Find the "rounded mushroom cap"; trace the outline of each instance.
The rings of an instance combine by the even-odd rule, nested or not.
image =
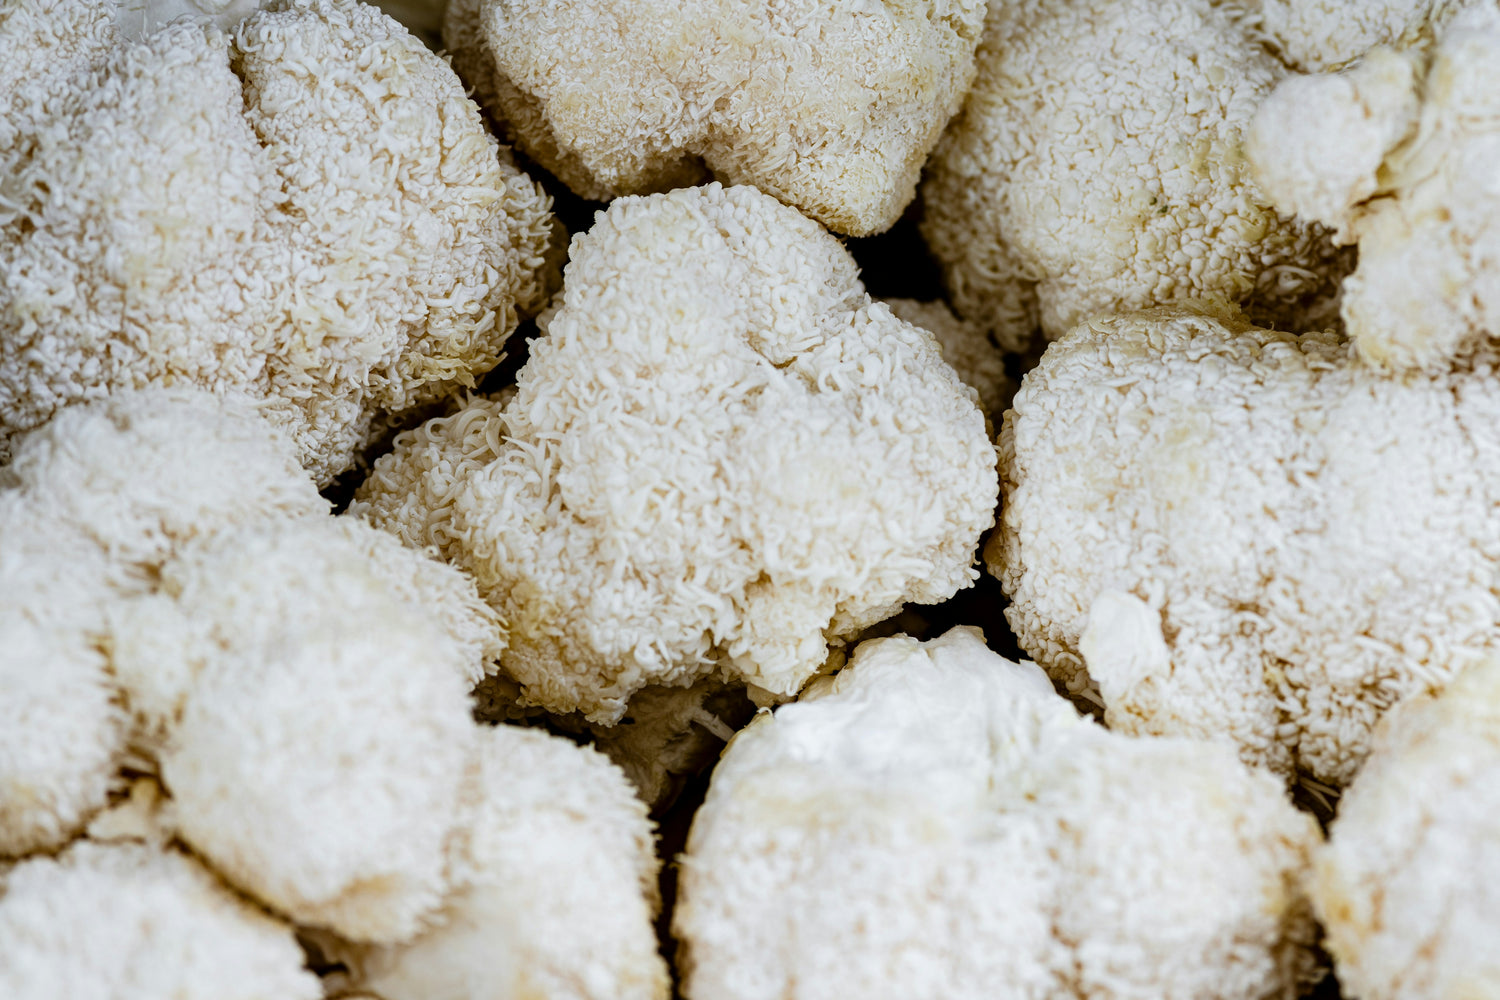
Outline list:
[[[584,197],[599,199],[661,191],[700,182],[705,166],[725,183],[752,184],[840,233],[861,236],[888,229],[914,195],[922,164],[973,78],[973,55],[986,8],[982,0],[948,0],[941,4],[839,4],[802,0],[766,5],[701,0],[457,0],[449,6],[444,34],[460,71],[522,149]],[[612,72],[599,73],[600,58],[609,58]]]
[[[471,685],[492,671],[504,646],[505,631],[492,608],[479,597],[473,582],[461,571],[354,517],[321,518],[246,527],[254,551],[238,564],[230,562],[225,550],[247,544],[242,534],[214,537],[183,548],[178,556],[159,567],[157,590],[110,609],[112,665],[141,739],[159,742],[173,727],[200,674],[226,650],[240,642],[256,642],[259,628],[274,627],[276,601],[304,598],[316,602],[316,574],[333,568],[364,576],[369,584],[441,628],[445,642],[432,651],[432,659],[449,667]],[[299,547],[313,568],[301,580],[295,566],[269,564],[296,561]],[[258,592],[251,598],[235,597],[236,591],[283,588],[290,597]],[[225,569],[240,576],[222,592],[215,574]],[[255,578],[262,561],[273,582]],[[251,601],[243,612],[233,609],[235,600]]]
[[[1016,396],[1000,439],[1006,505],[985,557],[1013,602],[1005,613],[1023,648],[1076,695],[1097,681],[1112,729],[1228,740],[1248,761],[1342,786],[1360,766],[1374,722],[1398,699],[1442,682],[1460,667],[1500,647],[1499,521],[1492,514],[1500,498],[1500,359],[1487,353],[1443,375],[1388,378],[1353,357],[1348,343],[1330,334],[1288,334],[1257,329],[1237,319],[1163,311],[1095,319],[1052,346]]]
[[[994,451],[972,393],[941,358],[933,338],[869,301],[848,253],[819,225],[751,188],[708,187],[617,201],[573,244],[567,284],[507,403],[480,402],[398,441],[395,453],[379,461],[352,509],[421,543],[432,542],[473,574],[512,632],[502,663],[532,704],[610,724],[623,716],[629,696],[650,684],[685,685],[718,669],[780,695],[792,694],[823,664],[828,646],[911,602],[939,602],[972,581],[972,548],[994,517]]]
[[[4,877],[0,905],[0,941],[6,942],[0,967],[0,994],[11,1000],[158,1000],[169,997],[185,1000],[315,1000],[323,995],[318,979],[303,968],[303,956],[290,927],[272,919],[233,894],[195,860],[183,854],[140,845],[105,845],[82,841],[58,857],[37,857],[18,864]]]
[[[116,566],[143,569],[161,564],[175,547],[228,528],[262,520],[326,514],[329,508],[287,444],[247,398],[186,389],[153,388],[119,393],[64,410],[43,427],[17,440],[13,459],[0,475],[21,489],[28,501],[68,530],[93,541]]]
[[[535,310],[544,298],[551,223],[548,199],[498,149],[449,66],[378,9],[350,0],[277,0],[251,13],[229,36],[202,22],[176,23],[134,42],[107,28],[66,77],[52,74],[53,96],[18,96],[13,142],[0,144],[0,171],[17,177],[13,211],[0,212],[0,270],[10,307],[0,313],[0,459],[13,435],[43,423],[63,406],[123,389],[165,383],[244,392],[262,399],[316,479],[326,482],[351,464],[378,412],[406,410],[466,388],[495,364],[520,310]],[[58,47],[89,15],[64,1],[0,34],[0,62],[29,46]]]
[[[657,863],[647,811],[621,772],[599,753],[540,731],[504,725],[481,731],[477,768],[466,791],[471,809],[458,864],[460,884],[434,920],[435,926],[409,944],[364,950],[355,961],[354,983],[388,1000],[465,1000],[474,996],[573,998],[582,1000],[663,1000],[671,993],[667,971],[658,951],[652,921],[657,903]]]
[[[1437,696],[1423,695],[1404,702],[1387,715],[1376,732],[1369,757],[1340,802],[1327,847],[1316,857],[1312,896],[1344,989],[1366,1000],[1392,1000],[1412,996],[1484,997],[1500,986],[1500,961],[1493,944],[1500,936],[1500,660],[1491,659],[1466,669]]]
[[[444,851],[459,821],[460,791],[475,738],[467,694],[468,652],[427,608],[411,603],[334,521],[308,520],[223,536],[183,553],[165,574],[188,635],[178,655],[198,661],[164,672],[164,677],[194,677],[160,758],[163,780],[173,798],[180,837],[236,886],[300,923],[331,929],[353,941],[404,941],[418,931],[450,886]],[[168,691],[156,703],[172,704]]]
[[[798,996],[991,997],[997,982],[1021,997],[1263,997],[1312,979],[1314,926],[1296,887],[1318,834],[1312,819],[1296,812],[1271,777],[1248,770],[1224,749],[1182,740],[1138,740],[1107,732],[1077,715],[1034,665],[1011,663],[990,652],[976,630],[958,629],[926,644],[903,636],[863,643],[844,671],[737,734],[715,772],[707,800],[696,816],[682,870],[674,929],[684,951],[685,996],[724,998]]]
[[[1346,263],[1319,225],[1281,217],[1252,181],[1240,145],[1256,107],[1286,70],[1264,47],[1238,5],[1184,0],[1020,0],[992,4],[978,55],[978,75],[964,105],[933,152],[923,185],[923,234],[942,266],[957,314],[988,329],[1006,351],[1024,349],[1037,326],[1052,340],[1093,314],[1206,298],[1241,303],[1253,317],[1296,329],[1315,329],[1333,317],[1335,292]]]

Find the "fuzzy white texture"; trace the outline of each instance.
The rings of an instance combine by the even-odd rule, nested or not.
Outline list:
[[[551,223],[547,199],[495,143],[448,65],[378,10],[350,0],[275,0],[224,34],[206,23],[180,22],[135,42],[101,19],[115,9],[101,0],[37,0],[0,24],[0,63],[58,60],[69,72],[48,69],[3,98],[11,118],[0,130],[0,175],[8,178],[0,206],[0,459],[14,434],[40,424],[71,402],[154,383],[190,384],[257,394],[296,443],[302,460],[321,482],[348,467],[378,412],[404,410],[453,393],[493,366],[520,310],[541,306]]]
[[[544,1000],[663,1000],[671,994],[666,966],[659,954],[652,922],[657,903],[657,863],[647,811],[622,773],[601,754],[538,730],[502,725],[481,731],[477,765],[467,788],[469,824],[455,863],[461,885],[449,896],[432,929],[408,944],[355,953],[352,982],[386,1000],[469,1000],[473,998]]]
[[[1422,105],[1417,89],[1422,75],[1419,59],[1379,48],[1349,70],[1336,74],[1288,77],[1267,96],[1256,113],[1246,139],[1246,151],[1258,182],[1274,203],[1305,218],[1318,219],[1336,230],[1338,239],[1351,243],[1353,226],[1363,204],[1381,188],[1381,167],[1389,154],[1416,130]]]
[[[1343,266],[1321,226],[1280,216],[1250,178],[1240,146],[1256,107],[1286,70],[1266,51],[1235,6],[1206,0],[1008,0],[991,4],[975,84],[932,156],[923,187],[923,234],[941,265],[957,314],[990,330],[1005,350],[1021,350],[1037,327],[1054,339],[1094,312],[1148,307],[1187,299],[1212,298],[1241,303],[1253,316],[1297,329],[1315,328],[1332,315],[1332,297]]]
[[[1474,5],[1449,19],[1431,50],[1379,51],[1342,73],[1290,79],[1274,92],[1257,114],[1249,155],[1255,171],[1280,206],[1338,226],[1344,241],[1358,243],[1358,268],[1344,281],[1341,311],[1345,327],[1364,359],[1386,368],[1441,373],[1459,356],[1500,335],[1500,189],[1493,178],[1500,147],[1500,6],[1488,1]]]
[[[301,576],[295,567],[266,566],[267,579],[258,584],[249,565],[233,567],[244,574],[237,587],[264,586],[287,593],[250,598],[245,615],[271,615],[258,600],[321,600],[314,590],[319,566],[357,567],[390,597],[442,629],[444,642],[431,655],[472,685],[492,671],[505,645],[504,632],[493,609],[479,597],[472,580],[459,570],[357,518],[322,518],[264,524],[258,544],[268,548],[276,559],[301,546],[308,554],[311,578]],[[202,551],[190,547],[183,557],[160,566],[154,591],[112,606],[108,615],[112,668],[130,712],[136,739],[146,747],[157,746],[174,726],[201,673],[238,640],[224,631],[233,611],[204,604],[214,585],[204,574]],[[206,551],[242,544],[236,533],[211,540]],[[268,627],[274,621],[254,619],[248,628]]]
[[[69,409],[43,427],[17,439],[13,462],[0,470],[0,632],[0,857],[60,846],[78,832],[92,813],[102,808],[127,740],[126,718],[112,678],[113,624],[134,621],[130,606],[153,586],[153,576],[175,547],[233,526],[324,514],[328,508],[288,447],[247,402],[181,390],[148,390]]]
[[[0,858],[60,847],[75,835],[93,813],[104,807],[125,745],[124,717],[116,700],[104,649],[101,607],[114,596],[105,581],[109,570],[98,550],[37,510],[19,489],[0,490],[0,686]]]
[[[525,152],[585,197],[599,199],[664,190],[702,180],[706,169],[725,183],[754,184],[842,234],[866,235],[889,228],[913,196],[923,163],[974,78],[974,54],[986,8],[982,0],[936,0],[914,4],[785,0],[762,4],[716,0],[452,0],[443,33],[460,72]]]
[[[0,881],[1,996],[11,1000],[317,1000],[323,994],[318,978],[303,968],[303,956],[290,926],[272,919],[229,891],[204,867],[185,854],[142,845],[106,845],[80,841],[58,857],[37,857],[20,863]]]
[[[1500,957],[1494,945],[1500,938],[1500,661],[1491,659],[1460,674],[1439,697],[1416,697],[1397,707],[1382,721],[1365,767],[1342,798],[1327,847],[1316,857],[1313,897],[1345,993],[1363,1000],[1479,1000],[1500,995]]]
[[[953,368],[963,382],[975,390],[981,408],[997,425],[1015,392],[1016,384],[1006,373],[1004,357],[980,325],[958,319],[943,301],[923,302],[911,299],[885,299],[885,303],[898,318],[928,331],[936,337],[943,359]]]
[[[55,0],[7,3],[0,11],[0,76],[0,151],[10,152],[27,138],[35,122],[57,107],[70,82],[89,73],[94,65],[103,60],[118,37],[114,21],[116,9],[112,3],[75,3],[63,10]]]
[[[1260,22],[1285,60],[1293,67],[1310,73],[1339,68],[1382,44],[1405,48],[1430,39],[1432,30],[1466,7],[1489,0],[1299,0],[1258,0]]]
[[[416,550],[388,532],[379,530],[358,517],[340,517],[333,522],[333,532],[343,539],[339,544],[357,552],[372,572],[389,585],[400,600],[440,626],[450,644],[442,652],[471,686],[493,672],[506,646],[506,631],[495,610],[479,596],[473,580],[466,573],[443,561],[435,549]]]
[[[42,428],[17,440],[10,465],[0,470],[0,485],[7,481],[18,485],[38,508],[97,545],[111,561],[141,569],[157,566],[175,547],[228,528],[263,520],[326,515],[330,507],[297,462],[294,448],[264,418],[253,400],[233,395],[219,396],[189,388],[153,388],[123,392],[88,405],[67,408]]]
[[[1009,662],[988,650],[979,631],[962,627],[926,644],[904,636],[862,643],[844,672],[818,683],[798,702],[757,718],[728,747],[690,833],[674,920],[686,998],[693,1000],[865,998],[1253,998],[1291,995],[1316,974],[1310,909],[1297,887],[1319,835],[1314,822],[1290,806],[1275,779],[1242,766],[1226,749],[1186,740],[1138,739],[1110,733],[1078,715],[1034,664]]]
[[[992,522],[996,491],[994,452],[973,394],[941,358],[934,338],[867,298],[850,255],[819,225],[751,188],[711,186],[617,201],[574,241],[561,306],[551,313],[508,402],[479,400],[399,438],[394,452],[378,461],[351,509],[470,570],[511,633],[501,666],[520,684],[527,703],[609,724],[622,718],[630,695],[652,683],[683,687],[716,671],[783,696],[793,694],[825,662],[828,646],[899,610],[902,602],[936,603],[972,582],[973,546]]]
[[[1402,697],[1438,686],[1500,643],[1500,384],[1495,357],[1486,353],[1443,375],[1388,378],[1354,357],[1349,344],[1332,334],[1295,335],[1258,330],[1240,320],[1164,311],[1097,319],[1056,342],[1022,383],[1000,438],[1004,500],[1000,525],[984,555],[1013,601],[1006,614],[1023,648],[1074,694],[1097,682],[1111,728],[1124,732],[1184,734],[1231,741],[1246,760],[1341,786],[1357,771],[1378,716]]]
[[[354,941],[392,942],[411,938],[441,902],[451,883],[444,852],[460,820],[460,792],[474,737],[465,678],[468,649],[445,632],[440,618],[392,584],[348,530],[367,527],[323,519],[231,533],[187,549],[163,570],[164,587],[182,626],[174,663],[168,656],[149,680],[192,679],[159,760],[181,838],[237,887],[301,924],[328,928]],[[171,704],[173,690],[155,692],[157,704]]]

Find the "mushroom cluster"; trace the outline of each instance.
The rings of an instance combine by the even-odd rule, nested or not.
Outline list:
[[[1500,283],[1500,0],[157,0],[0,0],[0,998],[7,1000],[979,1000],[1449,1000],[1500,997]]]

